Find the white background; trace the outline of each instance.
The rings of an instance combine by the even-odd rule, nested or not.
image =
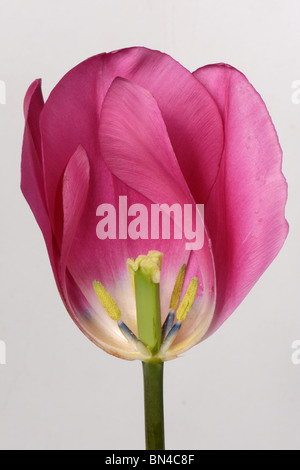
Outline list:
[[[292,364],[292,342],[300,339],[299,242],[300,238],[299,199],[300,167],[299,163],[300,105],[292,103],[292,83],[300,78],[300,0],[114,0],[0,0],[0,77],[7,85],[7,104],[0,104],[1,280],[0,340],[5,341],[7,349],[7,365],[0,365],[0,449],[144,449],[142,381],[141,365],[116,359],[99,350],[81,334],[66,313],[57,292],[41,234],[19,189],[19,171],[23,126],[22,103],[27,87],[35,78],[42,77],[45,97],[64,74],[75,65],[94,54],[134,45],[146,46],[169,53],[191,71],[208,63],[227,62],[244,72],[264,98],[276,126],[284,153],[284,171],[289,184],[288,220],[291,232],[281,253],[235,313],[215,335],[177,360],[165,364],[165,381],[166,444],[168,449],[300,449],[300,367]]]

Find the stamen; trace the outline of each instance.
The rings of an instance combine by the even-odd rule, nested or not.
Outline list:
[[[137,338],[135,335],[129,328],[122,320],[118,320],[117,322],[120,329],[125,337],[131,344],[135,344],[137,340]]]
[[[177,321],[173,327],[171,329],[165,339],[161,347],[160,352],[163,353],[167,351],[170,347],[174,341],[181,327],[182,323],[179,321]]]
[[[191,281],[188,288],[186,293],[176,313],[177,318],[179,322],[183,322],[191,309],[194,303],[196,296],[198,288],[198,278],[196,277],[191,280]]]
[[[151,357],[151,354],[147,347],[142,343],[123,321],[119,320],[117,322],[120,329],[127,341],[141,353],[146,357]]]
[[[174,311],[175,311],[178,305],[181,295],[186,273],[186,265],[184,264],[181,268],[178,274],[172,294],[170,302],[170,309]]]
[[[195,276],[191,281],[188,288],[186,293],[176,313],[177,321],[174,326],[172,326],[174,319],[174,313],[172,310],[167,317],[165,322],[163,326],[163,337],[164,339],[160,351],[162,353],[166,352],[171,346],[177,336],[182,324],[193,305],[195,300],[198,288],[198,280]]]
[[[147,347],[140,341],[130,329],[121,319],[121,313],[118,307],[110,295],[104,287],[99,281],[94,281],[93,284],[94,289],[102,305],[112,320],[116,321],[120,329],[124,336],[130,344],[146,358],[150,358],[151,354]]]
[[[121,313],[117,305],[110,295],[104,287],[99,281],[94,281],[93,284],[94,289],[103,307],[106,311],[109,316],[112,320],[116,321],[120,320],[121,316]]]
[[[174,322],[175,314],[175,313],[172,309],[167,316],[164,323],[162,327],[162,342],[164,341],[172,328]]]
[[[173,326],[175,315],[175,311],[177,308],[181,295],[186,273],[186,266],[184,263],[180,269],[176,279],[175,285],[171,296],[170,305],[170,311],[163,325],[162,330],[162,341],[164,341],[170,332]]]
[[[135,298],[135,282],[134,275],[129,276],[131,277],[131,282],[134,295]]]

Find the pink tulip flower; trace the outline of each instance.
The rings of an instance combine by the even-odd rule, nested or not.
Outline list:
[[[22,190],[43,233],[57,286],[67,310],[77,325],[94,343],[107,352],[123,359],[147,361],[149,352],[140,341],[136,315],[136,300],[129,270],[133,275],[135,259],[150,252],[150,262],[160,286],[161,325],[168,317],[171,297],[181,266],[186,265],[185,277],[182,281],[175,309],[194,278],[195,285],[182,306],[188,313],[179,317],[180,327],[168,345],[155,351],[155,357],[161,361],[172,359],[215,332],[239,305],[281,249],[289,229],[284,214],[288,188],[281,171],[282,154],[277,135],[264,102],[242,73],[225,64],[209,65],[191,73],[169,56],[160,52],[136,47],[93,57],[74,68],[56,86],[44,104],[40,80],[36,80],[27,91],[24,105],[26,122],[22,156]],[[195,207],[197,203],[204,205],[204,216],[197,212],[203,239],[201,249],[186,249],[187,237],[151,237],[150,222],[140,227],[140,236],[128,237],[128,224],[143,206],[151,214],[152,207],[162,204]],[[116,220],[110,219],[111,238],[102,236],[109,224],[108,214],[111,207],[116,208]]]

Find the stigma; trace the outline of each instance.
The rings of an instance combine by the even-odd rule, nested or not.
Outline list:
[[[127,260],[127,265],[129,273],[133,276],[140,270],[144,275],[148,276],[151,281],[155,284],[159,284],[160,280],[160,274],[162,267],[162,261],[163,255],[161,252],[152,250],[154,251],[149,251],[148,255],[140,255],[134,260],[133,258]]]

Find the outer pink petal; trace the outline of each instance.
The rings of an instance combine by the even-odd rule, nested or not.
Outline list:
[[[41,89],[41,80],[36,80],[28,89],[24,102],[25,126],[23,147],[22,152],[21,175],[21,188],[39,224],[42,231],[43,231],[47,211],[46,208],[43,183],[43,176],[41,159],[40,146],[39,117],[44,105]]]
[[[41,80],[37,80],[29,87],[24,101],[25,127],[22,152],[21,175],[21,189],[39,225],[44,237],[53,271],[55,276],[58,287],[62,294],[58,277],[58,255],[57,250],[53,241],[52,231],[48,215],[44,189],[44,183],[41,152],[41,142],[39,126],[39,118],[44,105],[41,89]]]
[[[209,333],[214,332],[238,306],[281,249],[288,232],[288,227],[284,214],[287,195],[287,185],[281,172],[282,154],[277,135],[265,105],[259,95],[240,72],[226,65],[213,65],[196,70],[195,75],[214,97],[223,116],[225,132],[225,147],[219,174],[206,206],[206,222],[212,239],[217,278],[217,305],[215,315]]]

